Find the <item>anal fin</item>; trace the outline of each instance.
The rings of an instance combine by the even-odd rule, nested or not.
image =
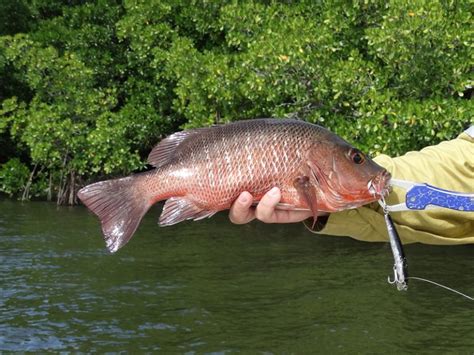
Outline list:
[[[172,197],[166,201],[161,215],[159,219],[159,224],[162,226],[168,226],[176,224],[185,220],[198,220],[213,216],[217,211],[205,210],[197,206],[191,201],[185,198],[181,197]]]

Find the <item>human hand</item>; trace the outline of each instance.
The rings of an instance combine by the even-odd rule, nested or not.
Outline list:
[[[312,216],[311,211],[283,210],[276,209],[277,204],[280,202],[281,196],[280,188],[274,187],[264,195],[258,204],[255,208],[252,207],[253,197],[249,192],[242,192],[230,208],[229,217],[232,223],[239,224],[244,224],[256,219],[266,223],[291,223],[300,222]]]

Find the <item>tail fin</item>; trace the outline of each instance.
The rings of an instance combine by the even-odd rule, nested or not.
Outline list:
[[[141,220],[151,206],[149,201],[137,185],[137,175],[114,180],[103,181],[89,185],[81,189],[78,193],[78,197],[87,207],[99,217],[102,225],[102,229],[107,248],[111,253],[115,252],[129,241],[138,227]]]

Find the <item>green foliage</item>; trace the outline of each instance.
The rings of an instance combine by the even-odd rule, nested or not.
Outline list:
[[[3,164],[0,167],[0,187],[2,191],[10,196],[18,195],[21,191],[22,192],[28,180],[30,173],[29,168],[25,164],[21,163],[18,158],[14,158]]]
[[[295,117],[322,124],[370,153],[399,154],[454,137],[474,119],[474,108],[471,101],[473,48],[472,9],[468,1],[389,1],[279,2],[259,1],[225,2],[160,0],[94,1],[39,0],[34,2],[8,0],[0,5],[0,50],[0,144],[7,144],[0,156],[0,161],[15,161],[8,164],[27,168],[32,179],[4,180],[2,191],[12,194],[24,187],[24,197],[31,195],[56,196],[59,203],[73,203],[76,189],[85,182],[109,175],[123,175],[143,168],[147,152],[162,137],[176,130],[257,117]]]
[[[29,18],[31,15],[28,7],[23,0],[2,0],[0,3],[0,35],[12,35],[17,33],[22,32],[28,31],[29,26],[28,23]]]
[[[381,68],[387,78],[388,86],[393,88],[400,97],[415,98],[425,98],[437,94],[452,95],[463,92],[468,85],[472,85],[472,73],[470,73],[472,54],[472,12],[454,1],[449,4],[443,2],[421,1],[401,3],[396,6],[391,6],[383,17],[379,28],[371,28],[366,31],[370,53],[382,62]]]

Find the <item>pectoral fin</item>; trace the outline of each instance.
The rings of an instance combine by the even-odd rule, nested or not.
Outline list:
[[[293,184],[297,191],[307,204],[309,208],[313,214],[313,221],[314,219],[313,226],[316,221],[318,209],[316,188],[311,182],[308,176],[300,176],[295,179]]]

